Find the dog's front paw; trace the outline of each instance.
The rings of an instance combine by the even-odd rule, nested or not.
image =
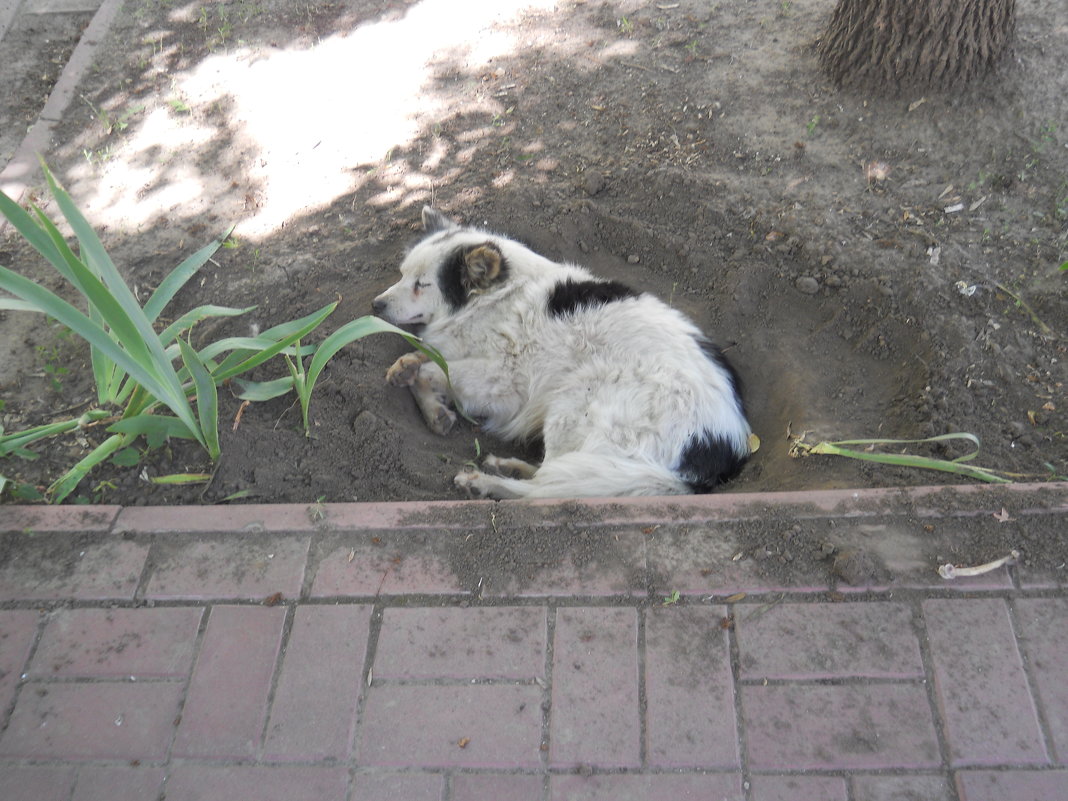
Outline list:
[[[413,384],[423,363],[427,362],[427,357],[420,352],[413,352],[404,355],[397,359],[387,371],[386,376],[386,381],[393,386],[409,386]]]
[[[486,497],[486,491],[485,484],[486,476],[478,470],[473,468],[468,468],[454,476],[454,483],[457,488],[463,491],[471,498],[482,498]]]

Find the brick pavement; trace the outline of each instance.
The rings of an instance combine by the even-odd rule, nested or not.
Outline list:
[[[454,549],[489,522],[488,505],[467,505],[466,525],[449,522],[454,505],[441,508],[442,526],[407,522],[404,507],[326,506],[323,520],[299,507],[240,507],[224,510],[70,510],[0,507],[0,698],[0,800],[18,801],[222,800],[292,801],[728,799],[732,801],[1055,801],[1068,798],[1068,591],[1059,575],[1028,576],[1011,566],[977,583],[958,585],[916,575],[875,590],[843,592],[802,574],[790,588],[762,578],[731,557],[727,530],[747,514],[727,495],[673,517],[651,507],[607,508],[591,529],[607,555],[595,565],[573,564],[565,554],[523,583],[458,576]],[[842,507],[842,497],[810,493],[803,515],[849,518],[865,506]],[[685,558],[713,553],[720,561],[700,571]],[[680,601],[664,605],[666,592],[680,587]],[[780,518],[798,498],[780,498]],[[561,518],[547,505],[546,526]]]

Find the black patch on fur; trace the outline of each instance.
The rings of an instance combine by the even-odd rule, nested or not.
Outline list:
[[[624,284],[612,281],[583,280],[579,281],[569,278],[554,287],[548,299],[547,309],[550,317],[558,317],[573,314],[580,309],[594,307],[629,298],[638,297],[638,293]]]
[[[733,446],[725,439],[706,431],[692,437],[683,453],[677,472],[695,493],[708,493],[737,475],[745,464],[748,457],[738,455]]]
[[[723,437],[704,431],[692,437],[683,453],[678,472],[695,493],[708,493],[736,476],[748,460],[748,455],[739,455],[731,444]],[[718,347],[703,337],[698,337],[697,342],[706,358],[725,373],[734,396],[744,417],[745,411],[740,377],[733,366]]]
[[[463,279],[465,268],[463,248],[457,248],[450,253],[438,268],[437,281],[444,298],[453,312],[461,308],[467,303],[468,295],[463,283]]]

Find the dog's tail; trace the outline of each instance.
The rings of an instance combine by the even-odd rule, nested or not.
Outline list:
[[[691,492],[689,485],[668,469],[646,460],[585,452],[570,452],[543,462],[532,479],[522,482],[526,487],[523,496],[533,498],[563,498],[686,494]]]

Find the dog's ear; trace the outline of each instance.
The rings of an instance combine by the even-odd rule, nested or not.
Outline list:
[[[492,243],[488,242],[466,250],[464,254],[464,265],[463,282],[465,287],[470,291],[485,291],[496,281],[503,276],[504,268],[504,260],[501,251]]]
[[[429,206],[424,206],[422,210],[422,221],[426,233],[434,233],[441,231],[459,227],[458,224],[439,211]]]

